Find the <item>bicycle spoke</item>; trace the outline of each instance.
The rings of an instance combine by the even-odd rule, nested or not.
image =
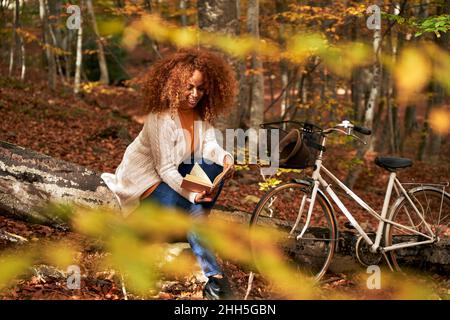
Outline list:
[[[275,228],[285,234],[284,241],[283,236],[277,244],[285,256],[286,262],[294,268],[318,279],[325,273],[334,251],[336,234],[334,220],[328,207],[321,197],[316,197],[315,203],[311,204],[310,197],[310,189],[301,184],[293,183],[289,183],[279,186],[269,192],[260,202],[255,210],[252,220],[252,224]],[[314,206],[310,218],[307,213],[311,205]],[[304,228],[305,232],[300,239],[296,239]]]
[[[450,196],[436,189],[424,189],[413,192],[410,196],[412,203],[405,198],[403,200],[389,218],[393,222],[411,228],[412,230],[405,229],[390,224],[386,226],[386,246],[401,243],[417,243],[426,240],[423,236],[414,234],[412,229],[425,235],[431,232],[430,236],[433,239],[439,239],[448,238],[450,235],[447,231],[450,221]],[[393,265],[397,270],[401,269],[400,265],[407,266],[414,264],[423,264],[417,251],[416,247],[407,248],[394,250],[389,252]],[[420,209],[421,212],[416,212],[415,208]]]

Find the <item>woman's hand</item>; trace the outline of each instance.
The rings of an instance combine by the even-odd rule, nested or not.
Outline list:
[[[228,155],[227,154],[224,158],[223,163],[223,171],[226,171],[229,167],[230,169],[226,174],[224,177],[225,180],[231,178],[234,174],[235,169],[234,168],[234,162],[232,158]]]
[[[214,199],[217,193],[218,189],[218,187],[217,187],[209,193],[205,191],[198,193],[196,197],[195,198],[195,203],[199,203],[210,202]],[[223,171],[226,171],[229,167],[229,170],[226,174],[223,179],[225,180],[231,178],[233,175],[235,170],[234,169],[233,159],[228,155],[227,154],[224,158],[223,165]]]
[[[197,194],[195,198],[195,203],[200,203],[211,202],[213,200],[213,196],[211,194],[207,194],[206,191],[204,191],[202,192]]]

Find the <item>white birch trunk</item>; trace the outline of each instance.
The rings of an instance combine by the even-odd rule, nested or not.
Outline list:
[[[15,56],[17,44],[17,31],[19,20],[19,2],[20,1],[16,0],[14,5],[13,24],[13,37],[11,45],[10,53],[9,68],[9,76],[11,77],[13,72]]]
[[[21,80],[23,80],[25,79],[26,69],[26,54],[24,42],[22,37],[20,37],[21,49],[21,60],[22,64],[21,69]]]
[[[76,58],[75,69],[74,90],[74,94],[78,94],[80,87],[81,70],[82,62],[82,52],[83,32],[83,23],[81,20],[80,27],[77,33],[77,41]]]
[[[381,71],[379,59],[380,51],[381,34],[381,30],[377,29],[374,32],[373,42],[373,46],[375,57],[373,68],[373,80],[371,89],[365,112],[364,125],[367,128],[372,128],[373,126],[374,113],[380,90],[380,76]],[[376,137],[372,136],[368,143],[367,147],[368,151],[373,151],[375,138]]]

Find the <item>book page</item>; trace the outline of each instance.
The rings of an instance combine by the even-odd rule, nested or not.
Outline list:
[[[205,180],[196,176],[195,176],[188,174],[184,177],[185,180],[190,181],[194,183],[202,185],[211,187],[212,185],[209,181],[205,181]]]
[[[208,176],[200,166],[198,163],[195,163],[190,173],[190,175],[195,176],[203,180],[203,183],[207,183],[210,185],[212,185],[212,183]]]

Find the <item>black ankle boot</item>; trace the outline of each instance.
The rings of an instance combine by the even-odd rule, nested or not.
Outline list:
[[[226,278],[227,277],[219,278],[211,276],[205,286],[203,290],[203,296],[209,300],[224,300],[233,299],[230,287],[228,281]]]

